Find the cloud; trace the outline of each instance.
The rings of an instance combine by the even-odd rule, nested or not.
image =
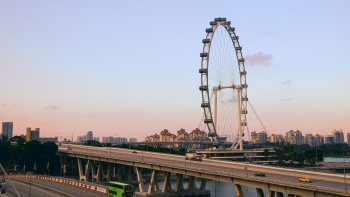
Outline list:
[[[55,105],[50,105],[52,106],[47,106],[43,108],[43,110],[50,111],[56,111],[60,109],[59,107]]]
[[[267,55],[262,52],[258,52],[258,53],[252,55],[246,56],[245,61],[248,66],[262,65],[263,66],[271,66],[270,61],[272,59],[272,55],[271,54]]]
[[[285,98],[280,100],[283,102],[287,102],[291,101],[291,98]]]
[[[288,85],[292,84],[292,81],[290,80],[286,80],[282,82],[282,85]]]

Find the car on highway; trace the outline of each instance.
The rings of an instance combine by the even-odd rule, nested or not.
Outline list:
[[[258,176],[265,177],[265,174],[263,173],[256,173],[253,175]]]
[[[132,151],[132,153],[137,154],[137,151]]]
[[[309,178],[304,176],[303,176],[299,178],[299,181],[302,182],[308,182],[308,183],[313,181]]]

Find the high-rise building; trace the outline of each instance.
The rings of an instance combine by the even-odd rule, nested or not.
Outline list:
[[[324,137],[324,144],[333,144],[334,140],[334,137],[331,135],[327,135],[325,136]]]
[[[105,137],[102,137],[102,143],[125,143],[127,142],[127,138],[123,137],[118,137],[109,136]]]
[[[324,139],[321,135],[317,134],[316,133],[315,140],[315,145],[318,146],[324,144]]]
[[[77,138],[76,142],[83,142],[84,140],[84,136],[77,136]]]
[[[258,133],[259,143],[266,143],[267,139],[267,133],[264,131]]]
[[[311,148],[312,147],[316,146],[315,136],[314,136],[311,134],[306,134],[304,138],[304,144],[308,144]]]
[[[332,132],[333,138],[333,143],[344,143],[344,135],[341,129],[339,130],[334,129]]]
[[[27,127],[26,130],[26,142],[33,141],[33,140],[37,140],[39,141],[40,132],[40,128],[35,128],[35,130],[31,130],[31,127]]]
[[[347,133],[347,142],[349,146],[350,144],[350,133]]]
[[[250,139],[252,143],[258,143],[259,138],[258,137],[258,133],[256,131],[252,131],[254,132],[251,132],[251,138]]]
[[[290,131],[286,133],[286,141],[292,144],[300,145],[303,144],[303,137],[301,131],[297,130],[297,131],[290,130]]]
[[[9,139],[13,137],[13,122],[2,122],[2,135],[6,136],[8,140]]]
[[[92,131],[88,131],[86,137],[86,141],[92,141],[93,139],[93,132]]]

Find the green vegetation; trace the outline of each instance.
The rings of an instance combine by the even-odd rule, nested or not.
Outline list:
[[[42,143],[38,141],[25,142],[23,138],[19,136],[15,136],[8,140],[3,138],[0,142],[0,161],[6,170],[13,172],[33,171],[36,174],[45,174],[58,175],[60,172],[60,163],[59,158],[57,154],[58,146],[53,142],[48,142]],[[49,171],[48,168],[48,164],[49,162]],[[34,164],[35,166],[36,169],[34,169]]]
[[[123,144],[119,145],[112,146],[114,147],[121,148],[132,149],[141,151],[143,150],[145,151],[158,152],[172,154],[182,155],[186,155],[186,149],[184,148],[180,148],[174,149],[176,148],[170,148],[158,146],[156,147],[143,144],[139,145],[134,145]]]
[[[324,156],[330,156],[341,157],[346,156],[350,149],[347,144],[327,144],[321,145],[317,147],[311,147],[305,144],[301,145],[292,145],[288,143],[274,148],[275,152],[273,158],[278,161],[277,165],[298,166],[310,165],[313,166],[318,162],[324,161]]]
[[[322,150],[323,151],[325,156],[328,157],[343,157],[344,155],[347,156],[347,155],[350,151],[350,147],[346,144],[326,144],[318,146],[318,150]]]
[[[91,146],[102,147],[102,145],[97,141],[93,140],[89,140],[85,142],[84,141],[84,145]]]

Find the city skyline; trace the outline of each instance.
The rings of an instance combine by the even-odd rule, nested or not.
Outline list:
[[[25,133],[27,127],[40,128],[42,135],[48,137],[55,133],[61,136],[81,136],[92,130],[96,136],[120,136],[141,138],[167,129],[173,133],[183,128],[188,132],[203,125],[200,121],[203,115],[203,110],[200,106],[201,101],[199,68],[205,30],[215,17],[225,17],[236,30],[242,48],[247,73],[248,97],[269,133],[283,134],[291,130],[299,130],[305,133],[325,135],[335,129],[342,129],[344,133],[350,133],[350,126],[347,122],[350,115],[350,95],[347,91],[350,81],[347,74],[350,72],[348,51],[350,27],[347,21],[350,2],[342,1],[275,2],[271,1],[233,2],[220,1],[215,4],[205,1],[199,3],[183,1],[171,2],[154,1],[150,2],[92,2],[78,1],[48,2],[44,1],[14,2],[2,1],[0,5],[0,68],[2,75],[0,79],[0,122],[13,122],[13,136]],[[250,132],[264,130],[249,106],[247,118]]]

